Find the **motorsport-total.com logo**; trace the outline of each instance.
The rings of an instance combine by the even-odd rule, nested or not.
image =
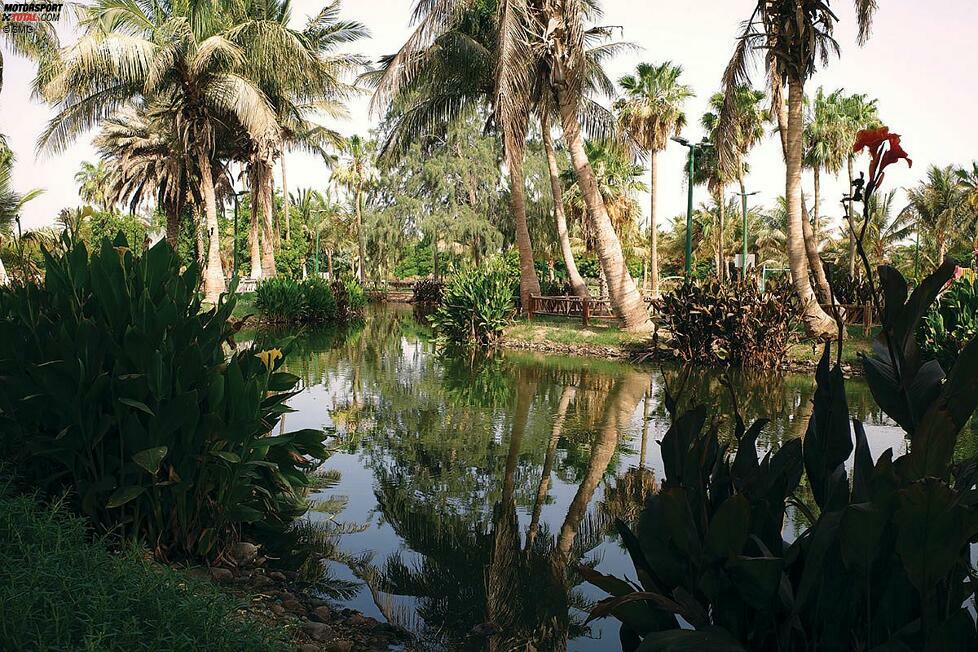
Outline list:
[[[2,3],[3,19],[2,27],[4,32],[28,32],[32,30],[40,23],[52,23],[60,19],[63,3]]]

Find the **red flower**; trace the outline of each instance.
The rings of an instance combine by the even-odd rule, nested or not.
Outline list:
[[[890,132],[888,127],[884,126],[874,129],[867,129],[859,131],[852,151],[857,153],[867,148],[870,152],[871,161],[866,189],[870,193],[879,185],[883,178],[886,167],[901,160],[906,160],[909,167],[912,167],[912,161],[907,153],[901,146],[901,135]]]

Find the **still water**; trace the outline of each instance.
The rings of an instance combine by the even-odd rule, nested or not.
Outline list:
[[[669,424],[663,399],[667,387],[684,402],[705,402],[718,420],[732,413],[730,393],[718,372],[642,367],[600,360],[509,352],[489,356],[439,354],[430,342],[430,334],[406,306],[373,307],[362,326],[301,335],[287,367],[301,378],[303,391],[292,399],[287,428],[335,428],[334,453],[322,467],[335,481],[314,497],[331,506],[329,517],[351,532],[340,537],[340,549],[361,557],[355,571],[337,563],[334,576],[361,582],[361,588],[346,604],[374,617],[394,622],[414,632],[426,648],[452,650],[618,650],[618,623],[608,619],[585,624],[588,605],[606,595],[581,581],[573,565],[587,563],[608,574],[635,576],[613,525],[615,518],[632,519],[663,473],[658,443]],[[812,407],[813,381],[807,376],[773,377],[740,373],[730,378],[739,409],[747,422],[762,416],[772,420],[757,444],[766,451],[802,434]],[[874,458],[887,448],[904,452],[904,434],[880,413],[863,382],[848,381],[850,413],[864,421]],[[784,536],[792,540],[796,525],[787,523]]]

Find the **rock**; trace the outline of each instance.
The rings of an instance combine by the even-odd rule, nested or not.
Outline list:
[[[232,547],[231,554],[232,559],[240,566],[246,566],[250,564],[257,558],[259,550],[256,545],[246,542],[239,542]]]
[[[380,623],[374,618],[365,616],[360,613],[354,613],[349,619],[348,623],[352,626],[359,627],[366,629],[371,629],[377,626]]]
[[[272,571],[274,572],[268,573],[268,577],[275,581],[282,582],[286,581],[286,577],[283,573],[276,571]]]
[[[216,568],[211,568],[209,572],[211,577],[215,582],[223,584],[231,583],[233,581],[234,577],[233,573],[227,569],[214,567]]]
[[[281,604],[273,603],[269,608],[272,613],[279,616],[283,615],[285,613],[285,609]]]
[[[306,643],[308,644],[303,644],[298,647],[300,652],[320,652],[320,647],[314,644]]]
[[[289,600],[283,601],[282,606],[285,610],[294,614],[301,615],[306,615],[306,609],[298,600],[293,599]]]
[[[256,574],[253,578],[253,583],[256,588],[262,588],[274,585],[274,581],[270,578],[263,574]]]
[[[329,652],[350,652],[353,648],[353,642],[346,640],[332,642],[326,649]]]
[[[307,621],[302,624],[302,629],[311,637],[316,640],[322,641],[328,639],[332,634],[332,630],[327,624],[311,621]]]
[[[329,607],[325,606],[319,606],[314,609],[311,616],[320,622],[326,623],[330,622],[332,615],[332,611]]]

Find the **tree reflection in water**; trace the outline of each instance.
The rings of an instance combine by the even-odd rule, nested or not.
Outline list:
[[[397,539],[394,552],[364,576],[383,615],[414,630],[429,647],[454,650],[534,650],[617,649],[617,639],[593,642],[584,621],[589,600],[574,567],[578,564],[597,565],[624,555],[612,525],[615,519],[634,520],[662,470],[658,442],[665,430],[663,390],[680,382],[679,370],[656,370],[611,362],[526,354],[435,353],[429,342],[430,333],[406,309],[372,308],[364,324],[351,330],[304,334],[297,339],[289,366],[316,400],[297,401],[302,418],[335,425],[341,434],[336,446],[348,455],[347,468],[369,469],[374,495],[349,495],[350,501],[366,501],[376,517],[375,529]],[[774,421],[760,447],[776,447],[786,438],[797,436],[814,391],[809,377],[730,376],[745,420],[765,415]],[[707,401],[717,418],[730,412],[730,398],[716,371],[689,372],[683,399]],[[873,423],[872,402],[853,382],[853,413]],[[354,552],[362,540],[353,535],[344,543]]]

